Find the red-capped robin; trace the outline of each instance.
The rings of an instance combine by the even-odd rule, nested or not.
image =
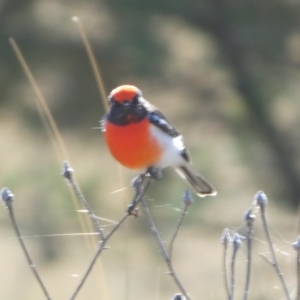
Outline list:
[[[127,168],[141,171],[145,171],[153,169],[162,169],[169,166],[173,167],[182,178],[188,181],[195,191],[198,196],[203,197],[208,195],[213,196],[217,194],[214,188],[202,175],[197,172],[191,164],[190,156],[183,142],[182,136],[172,123],[165,117],[163,113],[144,99],[141,92],[137,87],[130,85],[123,85],[114,89],[107,98],[110,106],[108,112],[104,117],[102,124],[106,142],[111,153],[116,160]]]

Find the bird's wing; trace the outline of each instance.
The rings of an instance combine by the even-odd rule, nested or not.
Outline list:
[[[180,132],[176,129],[176,128],[165,116],[165,115],[158,110],[151,110],[153,111],[149,111],[149,119],[151,123],[167,134],[171,137],[175,138],[181,136]],[[191,162],[190,156],[187,149],[186,149],[184,145],[182,150],[181,155],[187,162]]]
[[[149,119],[151,123],[172,137],[176,137],[181,135],[180,134],[178,130],[176,129],[174,125],[170,123],[166,117],[159,111],[158,110],[154,110],[154,111],[149,112]]]

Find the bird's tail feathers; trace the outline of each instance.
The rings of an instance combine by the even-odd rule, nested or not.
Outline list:
[[[213,186],[199,173],[194,169],[192,165],[188,164],[184,165],[177,168],[176,167],[176,172],[184,179],[188,181],[188,182],[193,188],[198,196],[202,197],[209,196],[214,196],[218,193],[217,192]]]

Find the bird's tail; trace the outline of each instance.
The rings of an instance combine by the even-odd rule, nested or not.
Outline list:
[[[194,169],[192,165],[188,164],[185,165],[177,168],[176,167],[176,172],[184,179],[188,181],[188,182],[193,188],[198,196],[202,197],[209,196],[214,196],[218,193],[217,192],[213,186],[199,173]]]

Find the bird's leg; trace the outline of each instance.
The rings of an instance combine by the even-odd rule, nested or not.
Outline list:
[[[163,175],[163,171],[162,168],[156,166],[152,166],[148,168],[146,172],[146,175],[151,177],[152,178],[156,180],[158,180],[162,179]]]

